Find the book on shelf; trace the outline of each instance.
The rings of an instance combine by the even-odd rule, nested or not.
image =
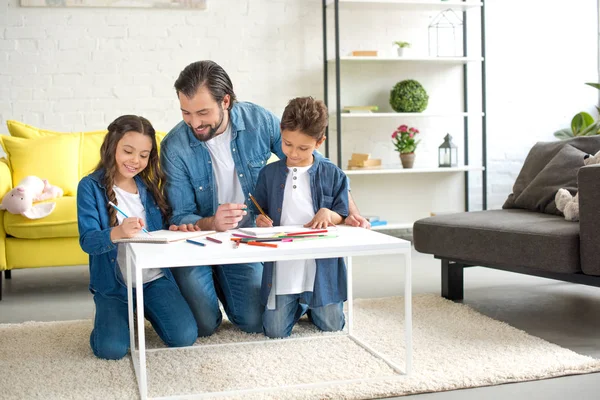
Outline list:
[[[364,106],[346,106],[342,108],[342,112],[347,113],[371,113],[375,112],[379,110],[379,107],[375,105],[368,105]]]
[[[205,236],[215,233],[215,231],[193,231],[191,232],[163,230],[159,230],[148,233],[140,232],[133,237],[129,238],[123,238],[115,240],[114,243],[168,243],[186,240],[187,239]]]
[[[351,52],[351,56],[358,56],[356,57],[365,56],[370,56],[374,57],[378,56],[378,51],[376,50],[356,50]]]
[[[381,168],[382,163],[380,159],[371,159],[369,154],[357,153],[353,153],[350,160],[348,162],[348,169],[372,169]]]

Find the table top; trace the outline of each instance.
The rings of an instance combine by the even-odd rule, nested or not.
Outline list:
[[[289,242],[276,242],[277,248],[253,246],[241,244],[236,249],[230,238],[234,231],[220,232],[209,236],[221,240],[222,244],[215,243],[201,238],[196,239],[207,246],[200,246],[183,241],[165,244],[129,243],[125,245],[128,252],[131,252],[136,266],[143,269],[203,265],[210,265],[233,264],[245,262],[261,262],[300,259],[314,259],[353,256],[396,254],[410,252],[411,246],[410,242],[378,232],[361,228],[355,228],[340,224],[337,228],[338,237],[312,240]]]

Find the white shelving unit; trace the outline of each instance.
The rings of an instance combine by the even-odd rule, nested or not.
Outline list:
[[[368,135],[379,135],[376,124],[389,124],[389,120],[401,123],[410,118],[418,118],[424,125],[441,124],[444,119],[451,120],[454,126],[463,126],[464,134],[463,145],[464,165],[450,168],[429,167],[401,168],[399,164],[386,166],[378,169],[356,169],[343,171],[350,177],[353,197],[364,215],[377,215],[388,224],[372,228],[380,231],[411,228],[415,220],[428,216],[433,213],[469,210],[469,173],[481,172],[483,189],[486,185],[485,166],[485,47],[482,43],[480,54],[467,55],[468,46],[467,39],[463,39],[464,56],[436,57],[419,55],[402,57],[384,56],[348,56],[340,54],[340,38],[343,32],[340,10],[357,13],[362,11],[399,14],[398,20],[413,18],[402,13],[418,13],[421,18],[431,12],[439,12],[449,9],[463,14],[463,21],[467,21],[467,10],[481,11],[481,37],[484,44],[484,1],[400,0],[323,0],[324,64],[325,96],[329,107],[332,111],[330,129],[335,130],[337,135],[329,134],[329,141],[335,143],[337,154],[332,158],[327,147],[325,152],[344,169],[348,154],[342,153],[342,144],[349,141],[346,135],[357,134],[347,127],[357,126],[355,131],[364,132],[364,145],[357,145],[354,137],[354,148],[361,148],[360,153],[372,153],[373,142]],[[346,91],[345,105],[376,104],[383,108],[381,91],[387,84],[386,71],[394,71],[389,80],[389,89],[397,81],[394,77],[400,76],[404,79],[414,79],[410,74],[421,73],[438,80],[447,79],[448,74],[444,74],[448,68],[454,68],[453,76],[459,74],[457,68],[462,68],[462,92],[455,94],[463,100],[462,111],[456,102],[450,107],[439,107],[419,113],[399,113],[386,111],[367,113],[343,113],[341,99],[344,88],[342,80],[354,90]],[[471,111],[467,101],[467,67],[482,68],[481,86],[482,92],[481,110]],[[470,165],[468,156],[469,118],[481,118],[482,161],[480,165]],[[335,42],[334,57],[327,53],[327,13],[333,14]],[[335,80],[335,93],[330,97],[329,81],[332,75]],[[379,92],[363,94],[371,84],[378,85]],[[370,15],[362,20],[364,24],[375,23]],[[349,77],[343,76],[342,66],[353,74]],[[482,189],[482,204],[486,208],[486,192]],[[455,82],[450,86],[438,85],[447,88],[459,88]],[[430,99],[436,95],[435,89],[429,93]],[[410,71],[408,76],[401,76],[403,70]],[[357,49],[368,47],[364,42]],[[361,34],[353,34],[352,38],[359,38]],[[445,99],[454,94],[446,92]],[[389,44],[398,38],[390,37]]]

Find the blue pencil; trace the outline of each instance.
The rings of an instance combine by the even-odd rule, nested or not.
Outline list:
[[[125,218],[129,218],[123,211],[116,206],[113,202],[109,201],[109,205],[110,205],[114,208]],[[146,233],[151,236],[153,236],[144,228],[142,228],[142,231]]]
[[[186,242],[200,246],[205,247],[203,246],[207,246],[205,244],[200,242],[189,239],[186,239]]]

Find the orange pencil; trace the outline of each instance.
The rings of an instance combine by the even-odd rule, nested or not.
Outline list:
[[[260,213],[268,219],[271,223],[273,222],[271,218],[267,215],[257,202],[251,193],[249,193],[249,197],[252,201]]]
[[[263,242],[259,242],[249,241],[251,242],[246,242],[247,245],[258,246],[267,247],[276,248],[279,246],[276,244]]]

